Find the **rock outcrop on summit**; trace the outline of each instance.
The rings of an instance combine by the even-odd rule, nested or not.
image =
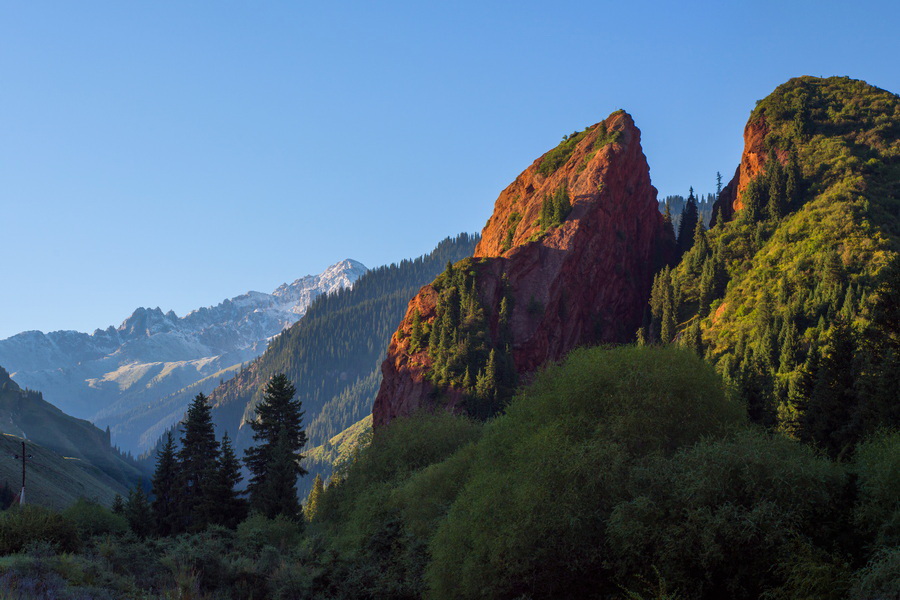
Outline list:
[[[632,341],[643,318],[655,270],[672,257],[674,240],[657,208],[657,191],[650,183],[649,168],[640,143],[640,133],[629,114],[618,110],[604,121],[565,138],[561,144],[538,159],[501,193],[472,258],[457,266],[470,280],[471,293],[463,290],[464,302],[481,304],[477,313],[484,323],[484,334],[450,334],[444,321],[441,295],[449,280],[447,273],[423,288],[410,303],[405,318],[392,338],[382,370],[384,378],[372,411],[375,428],[424,408],[435,407],[472,412],[476,376],[500,378],[495,372],[502,361],[520,377],[561,358],[578,345]],[[477,339],[491,364],[439,364],[447,350],[438,351],[437,344],[466,346]],[[420,331],[432,331],[431,339],[420,340]],[[439,343],[435,333],[447,330]]]

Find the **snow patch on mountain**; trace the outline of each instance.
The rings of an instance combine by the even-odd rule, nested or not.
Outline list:
[[[91,419],[102,414],[104,422],[115,424],[116,414],[132,411],[142,403],[149,404],[222,370],[253,359],[264,351],[268,340],[299,320],[316,297],[350,287],[368,270],[361,262],[347,259],[330,266],[318,275],[309,275],[279,286],[271,293],[251,291],[211,306],[196,309],[179,318],[172,310],[164,313],[160,308],[138,308],[117,327],[96,330],[91,334],[74,331],[26,331],[0,341],[0,362],[20,385],[41,390],[47,400],[74,416]]]

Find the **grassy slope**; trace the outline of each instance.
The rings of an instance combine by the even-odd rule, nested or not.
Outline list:
[[[78,460],[83,464],[82,471],[89,465],[106,479],[117,482],[117,491],[132,485],[141,478],[141,472],[110,447],[105,433],[87,421],[71,417],[43,399],[40,393],[21,389],[0,368],[0,432],[26,438],[31,442],[58,454]],[[97,497],[107,498],[111,501],[113,493],[104,493]],[[77,495],[78,486],[68,488]]]
[[[26,502],[57,509],[63,509],[74,503],[79,497],[95,500],[107,506],[111,505],[116,494],[127,495],[127,490],[125,486],[88,462],[77,458],[63,456],[31,441],[26,441],[26,452],[34,457],[27,462],[26,473]],[[10,488],[17,493],[21,485],[21,461],[14,458],[14,454],[20,454],[22,438],[9,434],[2,434],[0,438],[0,482],[8,482]]]
[[[300,495],[304,497],[312,485],[313,480],[316,474],[321,475],[322,479],[327,481],[332,474],[335,467],[345,462],[352,457],[357,448],[366,446],[371,439],[372,423],[372,418],[371,414],[352,425],[323,444],[306,451],[303,465],[310,474],[298,483],[298,488],[304,488]]]

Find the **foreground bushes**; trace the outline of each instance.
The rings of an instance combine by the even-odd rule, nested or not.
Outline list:
[[[745,410],[725,395],[720,378],[694,354],[675,348],[629,348],[577,350],[563,364],[547,369],[512,402],[505,414],[481,428],[461,418],[428,415],[398,423],[379,432],[339,484],[328,487],[323,501],[330,507],[316,527],[323,549],[309,557],[319,568],[317,582],[300,597],[343,598],[641,598],[895,598],[898,557],[896,546],[900,436],[885,434],[860,446],[853,464],[834,463],[809,447],[746,425]]]
[[[45,542],[60,551],[71,552],[80,549],[81,543],[75,524],[58,513],[35,505],[27,505],[21,508],[17,506],[0,513],[0,556],[19,552],[35,542]]]
[[[654,457],[664,458],[706,436],[723,437],[745,422],[741,407],[727,399],[713,369],[691,353],[671,349],[630,347],[574,351],[564,363],[547,370],[511,404],[506,415],[489,424],[478,447],[471,476],[430,543],[434,560],[428,569],[428,582],[437,597],[512,597],[527,593],[539,597],[584,597],[604,588],[611,580],[603,565],[611,560],[605,528],[617,504],[628,499],[636,462]]]

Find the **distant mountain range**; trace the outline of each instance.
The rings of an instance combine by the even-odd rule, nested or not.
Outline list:
[[[6,367],[20,386],[41,390],[47,400],[67,413],[110,427],[114,443],[126,450],[137,451],[154,442],[158,433],[179,420],[190,397],[200,391],[209,392],[226,376],[264,351],[270,339],[300,319],[316,297],[351,286],[368,269],[358,261],[346,259],[331,266],[318,275],[310,275],[280,286],[270,294],[252,291],[224,301],[215,306],[195,310],[182,317],[158,309],[139,308],[117,328],[112,327],[89,334],[75,331],[24,332],[0,341],[0,363]]]

